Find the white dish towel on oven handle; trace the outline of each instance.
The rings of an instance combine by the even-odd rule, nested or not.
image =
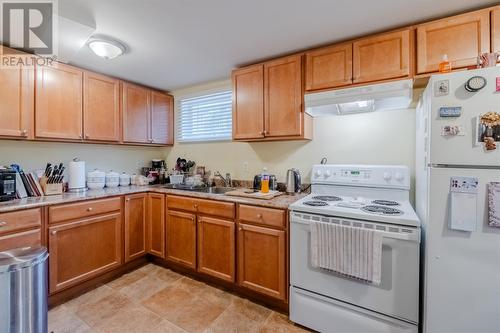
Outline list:
[[[360,279],[373,284],[379,285],[381,281],[381,274],[382,246],[383,237],[382,233],[375,230],[341,225],[332,223],[327,223],[311,221],[310,225],[311,237],[311,262],[313,267],[326,269],[351,278]]]

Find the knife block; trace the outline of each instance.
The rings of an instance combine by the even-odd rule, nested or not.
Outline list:
[[[48,178],[44,176],[45,177],[40,178],[40,185],[45,195],[49,196],[50,195],[55,195],[62,194],[63,190],[63,184],[61,183],[47,183]]]

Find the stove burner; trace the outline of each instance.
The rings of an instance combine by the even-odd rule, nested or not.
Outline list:
[[[324,195],[320,195],[318,196],[314,196],[311,198],[315,200],[326,201],[342,201],[342,198],[335,196]]]
[[[323,201],[306,201],[305,200],[304,205],[313,206],[328,206],[328,203]]]
[[[375,200],[371,202],[374,204],[388,206],[399,206],[400,204],[398,202],[389,200]]]
[[[372,205],[368,205],[361,208],[361,209],[366,212],[371,213],[382,215],[393,215],[391,216],[400,215],[404,213],[400,210],[394,208],[382,206]]]

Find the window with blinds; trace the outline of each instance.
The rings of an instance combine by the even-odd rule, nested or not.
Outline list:
[[[177,124],[178,142],[184,142],[215,141],[220,140],[232,140],[232,91],[224,91],[216,93],[199,96],[191,98],[181,99],[179,105],[179,114],[177,120]]]

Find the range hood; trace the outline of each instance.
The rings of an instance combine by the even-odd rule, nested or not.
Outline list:
[[[306,94],[305,97],[305,112],[314,117],[332,115],[343,115],[364,112],[370,112],[382,110],[402,109],[407,107],[411,104],[413,95],[413,80],[410,79],[358,87]]]

